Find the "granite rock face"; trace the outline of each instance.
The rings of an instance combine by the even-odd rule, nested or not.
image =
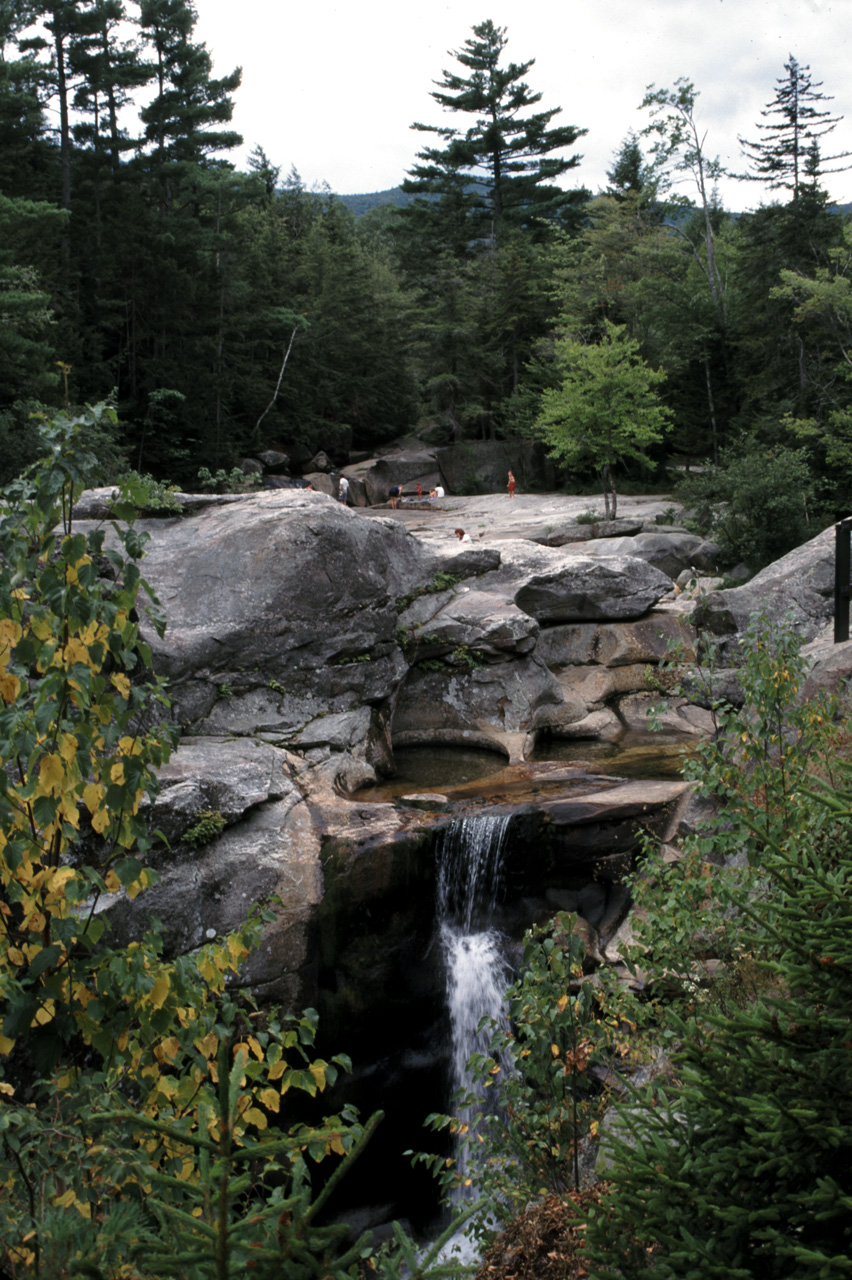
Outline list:
[[[171,950],[190,949],[242,922],[253,902],[277,904],[248,977],[260,993],[291,1007],[314,996],[321,967],[333,966],[339,920],[354,921],[347,949],[355,973],[392,986],[395,964],[366,958],[357,938],[368,918],[384,920],[400,957],[414,970],[422,933],[409,914],[412,887],[425,902],[431,894],[434,833],[470,804],[488,802],[524,817],[530,844],[556,867],[576,856],[600,881],[617,881],[632,856],[635,833],[654,811],[662,825],[681,791],[638,784],[600,797],[552,796],[553,767],[526,763],[538,736],[612,739],[642,726],[672,644],[689,657],[695,636],[689,615],[719,638],[734,667],[740,635],[755,608],[783,617],[791,608],[806,639],[822,629],[832,609],[834,530],[829,530],[736,590],[710,592],[697,606],[673,591],[672,575],[681,561],[705,554],[682,530],[653,531],[640,519],[585,542],[543,546],[515,516],[524,506],[501,496],[499,528],[461,545],[451,533],[465,518],[458,508],[390,515],[347,509],[322,493],[291,489],[227,498],[179,497],[186,516],[140,522],[150,539],[143,571],[169,619],[164,639],[144,622],[157,670],[170,679],[175,711],[187,735],[162,773],[150,825],[166,837],[152,858],[162,882],[132,904],[118,896],[105,904],[122,935],[136,935],[153,914],[162,920]],[[370,800],[364,788],[394,770],[394,748],[410,744],[483,746],[523,776],[515,789],[431,795],[425,806]],[[849,655],[818,640],[812,645],[813,681],[845,691],[852,667]],[[713,720],[695,698],[670,699],[664,727],[681,733],[710,733]],[[85,495],[80,518],[109,518],[112,492]],[[417,453],[393,458],[394,476],[418,472],[425,458]],[[736,671],[723,675],[735,697]]]
[[[738,646],[753,614],[759,612],[775,623],[789,618],[806,643],[813,640],[833,615],[835,531],[833,526],[761,571],[744,586],[710,592],[698,605],[692,617],[693,625],[717,637],[722,658],[735,666]]]

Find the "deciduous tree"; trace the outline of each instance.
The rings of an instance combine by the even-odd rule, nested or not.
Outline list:
[[[658,400],[654,388],[664,380],[664,374],[648,366],[639,356],[638,343],[627,335],[626,328],[607,321],[601,342],[587,344],[570,337],[561,339],[557,346],[557,358],[562,374],[561,386],[544,391],[534,431],[545,440],[550,456],[566,466],[596,467],[601,479],[607,519],[616,518],[617,497],[613,467],[627,458],[648,461],[646,449],[662,439],[671,414]]]

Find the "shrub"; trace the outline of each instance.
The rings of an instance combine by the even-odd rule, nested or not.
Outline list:
[[[353,1242],[346,1227],[318,1222],[327,1199],[381,1117],[362,1125],[349,1107],[309,1125],[298,1120],[289,1100],[296,1094],[319,1096],[349,1064],[341,1054],[324,1061],[313,1053],[317,1019],[310,1009],[295,1019],[256,1009],[243,988],[241,965],[260,938],[262,919],[256,911],[241,930],[168,962],[156,930],[124,946],[111,947],[98,903],[105,891],[135,895],[155,878],[138,860],[150,843],[140,807],[156,791],[156,772],[174,743],[165,688],[153,674],[137,614],[146,611],[158,631],[165,621],[139,570],[145,539],[133,528],[134,506],[119,502],[110,540],[101,528],[81,535],[72,525],[73,494],[87,482],[91,461],[84,444],[90,427],[104,408],[44,425],[49,461],[9,488],[0,507],[0,984],[4,1013],[0,1036],[0,1272],[46,1280],[88,1275],[110,1280],[242,1280],[243,1276],[346,1279],[373,1250],[365,1235]],[[399,1252],[414,1251],[405,1235],[376,1275],[399,1275]],[[311,1166],[329,1159],[338,1163],[319,1191],[312,1185]],[[431,1256],[411,1267],[412,1279],[443,1274]]]
[[[834,762],[833,725],[825,707],[799,699],[803,667],[790,629],[775,632],[755,621],[749,635],[742,681],[747,701],[741,712],[719,705],[723,731],[693,766],[697,783],[724,803],[720,818],[687,844],[683,861],[645,886],[648,925],[641,931],[643,969],[668,978],[668,1000],[649,1009],[655,1033],[673,1046],[675,1081],[634,1093],[608,1138],[612,1191],[589,1222],[589,1268],[597,1278],[643,1276],[689,1280],[787,1280],[849,1275],[852,1267],[852,1069],[848,1030],[852,1016],[852,946],[847,925],[852,880],[852,801],[847,772]],[[726,958],[725,982],[707,993],[696,982],[695,936],[714,935],[713,954]]]
[[[677,497],[691,509],[699,531],[710,535],[719,543],[725,563],[732,566],[743,560],[753,572],[758,570],[806,541],[819,531],[821,520],[816,504],[814,482],[809,469],[806,450],[780,447],[770,450],[751,444],[729,452],[718,467],[701,475],[691,475]]]

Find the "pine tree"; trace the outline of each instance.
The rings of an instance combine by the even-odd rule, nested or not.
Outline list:
[[[610,1131],[610,1191],[589,1225],[590,1272],[601,1280],[825,1280],[852,1275],[852,947],[849,929],[849,898],[852,887],[852,795],[827,700],[800,696],[807,670],[793,626],[770,627],[757,617],[749,627],[739,677],[745,704],[742,711],[716,703],[722,733],[705,746],[688,775],[703,794],[719,797],[719,819],[690,840],[672,877],[651,875],[642,894],[647,926],[641,925],[642,967],[681,982],[682,1001],[655,1005],[665,1027],[654,1035],[677,1043],[671,1076],[632,1094]],[[722,981],[705,994],[698,989],[709,937],[724,960]]]
[[[554,216],[567,201],[566,194],[552,183],[579,163],[580,156],[557,156],[588,131],[568,125],[550,125],[560,108],[524,114],[541,100],[541,93],[532,93],[523,78],[535,62],[500,64],[507,41],[506,31],[489,20],[473,27],[473,36],[453,55],[468,74],[445,70],[432,97],[445,111],[478,117],[464,133],[455,126],[443,127],[415,123],[414,128],[437,136],[444,144],[418,153],[421,164],[415,167],[402,190],[419,195],[444,194],[449,186],[460,181],[466,188],[474,187],[478,198],[472,208],[480,235],[499,235],[509,223],[526,223],[533,215]]]
[[[848,164],[826,169],[825,165],[848,159],[852,152],[843,152],[827,157],[820,157],[819,141],[834,130],[842,119],[819,107],[833,98],[820,92],[822,82],[812,83],[808,65],[800,66],[791,53],[785,65],[786,79],[778,79],[775,97],[760,114],[768,123],[756,123],[763,136],[753,142],[740,137],[739,141],[744,154],[752,168],[740,177],[745,180],[765,182],[772,190],[790,190],[792,200],[797,201],[806,189],[814,189],[819,174],[841,172],[850,168]]]
[[[243,140],[235,131],[223,128],[233,117],[233,102],[230,95],[240,86],[241,68],[220,79],[211,78],[212,60],[205,46],[192,41],[197,16],[190,0],[140,0],[140,27],[155,53],[154,68],[157,90],[154,100],[139,113],[146,126],[146,138],[154,144],[156,160],[199,163],[213,152],[231,149]]]

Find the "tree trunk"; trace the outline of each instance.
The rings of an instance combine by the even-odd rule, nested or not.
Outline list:
[[[616,519],[617,507],[617,494],[610,464],[604,464],[600,470],[601,477],[603,484],[603,494],[605,505],[605,519],[610,520]]]
[[[711,428],[712,456],[714,464],[718,464],[718,436],[717,423],[710,371],[709,357],[704,357],[704,364],[709,415]]]

